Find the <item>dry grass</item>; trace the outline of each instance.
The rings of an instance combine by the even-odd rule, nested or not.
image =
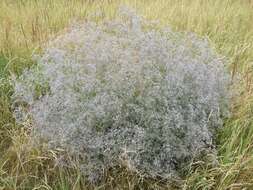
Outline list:
[[[85,19],[89,13],[100,10],[106,18],[113,17],[118,5],[123,3],[135,8],[148,19],[156,19],[160,21],[162,26],[169,25],[175,30],[184,31],[192,31],[208,37],[219,52],[228,57],[231,74],[240,73],[242,78],[235,88],[238,94],[233,103],[232,116],[226,123],[218,138],[219,165],[215,167],[201,162],[193,163],[190,173],[181,186],[184,189],[213,189],[217,190],[234,189],[253,189],[253,119],[252,115],[253,99],[252,85],[253,41],[253,0],[247,0],[151,0],[113,0],[109,1],[95,0],[47,0],[43,1],[33,0],[0,0],[0,7],[0,140],[0,189],[112,189],[171,189],[171,185],[157,180],[153,181],[139,177],[122,168],[109,172],[101,186],[94,187],[88,184],[78,170],[78,165],[76,169],[60,168],[55,166],[53,160],[57,152],[49,150],[45,148],[35,149],[29,145],[29,126],[21,127],[16,125],[12,117],[10,96],[13,92],[8,80],[8,76],[21,73],[23,69],[33,64],[30,57],[33,51],[39,51],[43,44],[51,37],[59,32],[71,22],[75,20]]]

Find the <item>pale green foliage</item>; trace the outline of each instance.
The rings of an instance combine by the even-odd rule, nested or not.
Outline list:
[[[16,118],[20,121],[26,121],[31,117],[34,127],[34,140],[41,139],[48,142],[53,148],[60,147],[81,158],[83,170],[92,180],[97,180],[103,170],[116,165],[124,164],[130,169],[149,176],[168,178],[180,176],[185,165],[203,150],[212,151],[213,143],[213,136],[216,129],[222,125],[222,118],[227,112],[227,105],[229,97],[228,86],[229,79],[224,67],[222,59],[213,52],[206,39],[200,39],[193,34],[181,34],[173,32],[169,29],[155,30],[153,25],[126,9],[122,9],[117,20],[97,24],[93,22],[87,22],[73,26],[69,32],[60,36],[49,43],[42,57],[37,58],[38,64],[30,70],[25,71],[21,77],[14,81],[15,92],[13,96],[15,102]]]

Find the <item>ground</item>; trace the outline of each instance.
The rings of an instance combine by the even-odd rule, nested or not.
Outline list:
[[[231,116],[225,123],[217,138],[217,145],[219,161],[218,165],[199,162],[192,164],[192,168],[185,180],[181,184],[181,189],[215,189],[219,190],[228,189],[253,189],[253,131],[252,118],[253,96],[252,90],[253,36],[253,0],[247,0],[164,0],[107,0],[103,1],[95,0],[47,0],[43,1],[33,0],[20,1],[8,0],[1,0],[0,5],[0,139],[0,189],[91,189],[96,187],[88,185],[85,179],[77,169],[59,168],[53,161],[54,157],[62,151],[49,151],[44,145],[39,149],[34,149],[29,142],[29,123],[24,126],[18,126],[12,116],[11,99],[12,89],[9,79],[21,73],[25,68],[29,68],[35,62],[30,58],[33,52],[39,53],[43,48],[43,44],[58,34],[64,32],[69,24],[86,19],[95,12],[101,12],[95,19],[110,18],[114,17],[116,11],[121,4],[126,5],[135,9],[146,18],[159,20],[162,26],[170,26],[173,30],[193,32],[208,37],[211,43],[221,55],[226,56],[229,61],[229,70],[235,82],[232,87],[236,94],[231,106]],[[100,189],[172,189],[174,185],[156,180],[150,181],[120,168],[113,171],[109,171]],[[240,80],[235,79],[240,74]]]

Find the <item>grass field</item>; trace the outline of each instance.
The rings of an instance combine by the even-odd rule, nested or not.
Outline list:
[[[229,61],[229,67],[232,77],[239,73],[242,77],[233,85],[237,95],[233,100],[232,104],[231,117],[225,122],[224,127],[219,133],[217,144],[218,148],[219,164],[215,166],[211,164],[199,162],[192,164],[192,168],[185,180],[181,185],[181,189],[219,190],[232,189],[253,189],[253,94],[252,90],[253,80],[253,0],[247,0],[128,0],[35,0],[0,0],[0,7],[0,189],[10,190],[15,189],[136,189],[174,189],[173,184],[145,179],[139,177],[121,168],[107,173],[103,185],[98,188],[88,184],[78,169],[58,168],[53,161],[55,156],[62,151],[50,151],[42,146],[41,149],[34,149],[29,142],[29,124],[22,126],[17,125],[12,116],[11,101],[12,87],[9,81],[10,77],[20,74],[26,68],[33,64],[31,57],[32,52],[39,52],[45,42],[62,31],[72,22],[87,19],[90,14],[100,10],[105,18],[113,18],[119,5],[123,4],[134,8],[142,15],[148,19],[158,19],[163,27],[168,25],[177,31],[190,31],[209,38],[212,44],[219,53],[227,57]]]

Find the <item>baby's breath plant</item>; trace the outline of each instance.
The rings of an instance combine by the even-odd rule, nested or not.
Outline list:
[[[68,32],[49,42],[42,56],[37,57],[37,64],[31,69],[26,71],[18,78],[13,81],[15,92],[13,96],[16,119],[22,122],[30,119],[33,125],[32,137],[35,142],[39,139],[47,143],[54,148],[63,148],[71,154],[80,158],[82,170],[92,180],[97,180],[105,169],[119,165],[123,165],[131,170],[147,176],[167,178],[174,177],[180,177],[184,170],[185,166],[202,152],[212,151],[215,132],[222,124],[222,119],[227,113],[227,106],[229,98],[228,86],[229,78],[221,58],[210,47],[206,39],[201,39],[193,34],[183,34],[174,32],[167,28],[158,30],[150,23],[126,8],[119,12],[118,19],[98,23],[89,21],[72,26]]]

